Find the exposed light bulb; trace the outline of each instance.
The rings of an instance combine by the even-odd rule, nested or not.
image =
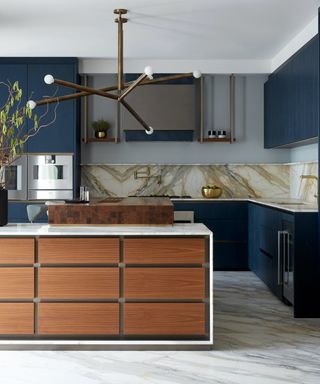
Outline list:
[[[150,80],[153,79],[153,70],[151,66],[147,66],[144,68],[144,72]]]
[[[145,133],[148,135],[152,135],[154,131],[154,130],[150,125],[148,130],[146,129],[145,128]]]
[[[51,74],[47,74],[46,76],[45,74],[44,81],[46,84],[53,84],[54,82],[54,78]]]
[[[203,75],[202,74],[200,70],[194,70],[193,73],[194,78],[198,79],[199,78]]]
[[[37,106],[36,102],[32,100],[29,100],[27,103],[27,107],[31,109],[32,110]]]

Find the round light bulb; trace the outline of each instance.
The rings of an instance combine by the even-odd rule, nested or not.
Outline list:
[[[32,110],[37,106],[36,102],[32,100],[29,100],[27,103],[27,107],[31,109]]]
[[[153,78],[153,70],[151,66],[147,66],[144,69],[145,76],[146,74],[150,80],[151,79]]]
[[[202,74],[200,70],[194,70],[193,73],[194,78],[198,79],[199,78],[203,75]]]
[[[146,129],[145,128],[145,133],[148,135],[152,135],[154,131],[154,130],[150,125],[148,130]]]
[[[53,84],[54,82],[54,77],[52,75],[48,74],[44,77],[44,82],[47,84]]]

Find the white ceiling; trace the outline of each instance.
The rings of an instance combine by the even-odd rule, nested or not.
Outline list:
[[[271,59],[302,29],[316,16],[319,1],[313,0],[97,0],[55,0],[51,1],[37,0],[1,0],[0,22],[1,56],[69,56],[103,58],[115,58],[117,54],[117,27],[114,21],[113,9],[120,7],[129,8],[129,23],[125,25],[125,57],[133,59],[141,58],[162,59],[200,59],[204,60],[221,59],[227,60],[240,59]]]

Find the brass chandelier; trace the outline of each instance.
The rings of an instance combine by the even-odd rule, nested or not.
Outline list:
[[[151,135],[154,131],[152,127],[147,124],[143,119],[125,100],[126,96],[134,90],[138,86],[156,84],[166,81],[193,77],[196,78],[201,78],[201,73],[198,69],[190,73],[170,75],[156,78],[153,78],[153,71],[151,66],[146,66],[143,73],[135,80],[127,83],[124,82],[123,59],[123,24],[127,23],[128,19],[122,16],[129,12],[125,9],[115,9],[114,13],[119,16],[114,20],[118,25],[118,63],[117,84],[98,89],[58,79],[51,74],[47,74],[44,78],[44,82],[47,84],[54,84],[69,88],[74,89],[78,92],[61,96],[53,97],[48,97],[38,101],[29,100],[27,104],[32,109],[38,106],[86,97],[92,95],[96,95],[113,100],[118,103],[118,106],[122,105],[145,129],[146,134]]]

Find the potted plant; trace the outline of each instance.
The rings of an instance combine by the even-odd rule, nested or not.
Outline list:
[[[40,124],[48,112],[49,108],[39,117],[33,113],[33,108],[37,105],[32,100],[25,104],[22,100],[23,91],[19,86],[18,80],[12,84],[4,82],[0,82],[0,94],[1,98],[0,103],[0,226],[6,225],[8,221],[8,192],[5,188],[5,167],[9,165],[18,157],[23,153],[25,143],[39,132],[41,128],[48,126],[55,121],[56,110],[58,103],[56,105],[53,121],[45,124]]]
[[[99,139],[102,139],[106,137],[107,136],[107,132],[110,127],[110,123],[103,119],[100,119],[92,122],[92,127],[95,133],[95,137]]]

